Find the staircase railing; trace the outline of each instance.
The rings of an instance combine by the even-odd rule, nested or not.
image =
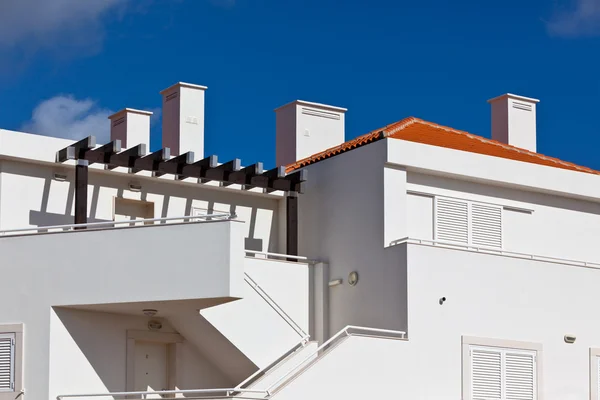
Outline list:
[[[190,395],[200,395],[197,397],[190,397],[186,396],[186,399],[202,399],[233,398],[240,399],[251,398],[256,399],[256,397],[246,397],[245,394],[254,395],[261,395],[264,400],[271,396],[281,387],[293,377],[299,374],[327,353],[327,350],[331,348],[349,336],[358,336],[379,338],[397,340],[405,340],[406,333],[402,331],[389,330],[348,325],[335,335],[321,345],[288,372],[264,390],[245,389],[240,387],[232,388],[208,389],[176,390],[154,391],[115,392],[88,394],[74,394],[60,395],[55,398],[58,400],[69,398],[88,398],[105,397],[122,398],[130,396],[159,395],[173,395],[177,394]]]
[[[255,290],[257,294],[262,297],[273,310],[277,312],[292,329],[302,338],[306,340],[311,336],[305,332],[283,309],[278,303],[273,300],[263,288],[251,277],[245,272],[245,281]]]
[[[375,337],[388,339],[401,340],[405,339],[406,335],[405,331],[399,331],[373,328],[348,325],[321,345],[310,354],[297,364],[289,371],[273,383],[265,390],[267,397],[272,395],[275,392],[292,377],[300,373],[312,363],[317,361],[327,350],[349,336],[354,336]]]
[[[308,338],[302,338],[299,342],[295,343],[293,347],[291,348],[281,356],[267,365],[259,369],[235,387],[237,388],[242,389],[248,388],[251,384],[255,382],[263,376],[274,367],[276,366],[290,355],[299,349],[305,347],[308,341]]]
[[[279,304],[272,299],[264,289],[257,284],[252,277],[245,273],[245,280],[267,303],[293,330],[300,336],[300,340],[293,345],[289,350],[272,362],[258,370],[243,381],[236,387],[241,389],[246,388],[264,375],[268,371],[297,350],[305,346],[308,342],[310,335],[303,330],[283,309]]]

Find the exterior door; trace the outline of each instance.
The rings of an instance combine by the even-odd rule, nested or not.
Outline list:
[[[164,343],[160,343],[140,341],[136,341],[135,348],[135,386],[134,391],[151,391],[168,390],[168,345]],[[158,395],[147,395],[141,397],[145,399],[162,398]]]

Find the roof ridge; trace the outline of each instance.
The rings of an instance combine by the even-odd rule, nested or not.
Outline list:
[[[411,116],[408,117],[403,119],[395,123],[391,124],[387,126],[383,129],[384,131],[385,137],[388,137],[409,126],[415,123],[422,122],[427,122],[421,119]],[[387,127],[394,125],[393,129],[389,131],[385,131]]]
[[[480,154],[553,167],[600,175],[600,171],[539,153],[534,152],[464,131],[441,125],[411,116],[360,136],[297,161],[286,166],[286,171],[290,172],[308,165],[382,139],[387,138],[402,140],[443,147]],[[449,146],[433,140],[417,128],[416,132],[412,129],[407,129],[416,124],[430,128],[452,134],[489,146],[495,146],[498,150],[494,151],[490,149],[486,152],[473,143],[465,142],[463,146]],[[505,154],[495,154],[498,151]]]
[[[554,162],[558,164],[572,167],[578,170],[599,174],[600,172],[592,169],[588,167],[582,166],[553,157],[518,147],[507,144],[491,139],[486,138],[482,136],[473,134],[468,132],[431,122],[423,120],[418,118],[414,118],[416,123],[420,123],[426,125],[449,132],[466,136],[474,140],[479,140],[479,141],[501,147],[508,150],[520,152],[519,153],[535,157],[549,161]]]

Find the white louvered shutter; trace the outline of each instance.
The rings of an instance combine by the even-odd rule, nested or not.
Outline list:
[[[472,400],[537,400],[537,378],[536,351],[530,351],[492,347],[470,346],[471,374],[470,379]]]
[[[505,353],[505,390],[506,400],[534,400],[536,397],[536,376],[535,353],[531,352],[515,352],[508,350]]]
[[[435,230],[436,240],[469,244],[469,220],[468,203],[464,201],[442,198],[436,198],[436,217]]]
[[[471,203],[471,243],[476,246],[484,246],[502,248],[502,208],[499,206],[475,203]]]
[[[0,392],[5,391],[12,391],[14,388],[14,358],[15,338],[15,334],[0,334]]]
[[[471,360],[471,396],[472,400],[502,400],[502,354],[500,350],[481,348],[471,348],[470,354]]]

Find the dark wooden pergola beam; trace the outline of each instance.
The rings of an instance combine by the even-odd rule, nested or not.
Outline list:
[[[89,161],[90,165],[97,162],[98,163],[109,164],[111,157],[122,151],[121,150],[121,140],[117,139],[94,149],[86,151],[83,158]]]
[[[222,186],[227,186],[233,184],[246,185],[250,185],[252,177],[263,174],[264,171],[262,162],[258,162],[258,163],[250,165],[239,170],[231,173],[228,180],[222,183]]]
[[[218,181],[223,186],[239,184],[245,191],[254,187],[263,188],[268,193],[279,190],[289,193],[301,193],[303,183],[307,178],[307,170],[302,170],[287,174],[284,167],[277,167],[265,172],[261,162],[241,168],[241,160],[237,158],[218,166],[217,156],[210,156],[193,163],[194,156],[193,152],[188,152],[170,159],[170,148],[165,148],[146,155],[146,147],[144,143],[121,152],[121,142],[116,140],[94,149],[96,141],[94,137],[90,136],[60,150],[56,155],[56,161],[60,163],[70,160],[85,160],[88,164],[101,163],[108,170],[120,167],[128,168],[130,173],[136,173],[142,171],[151,171],[153,176],[158,177],[167,174],[175,175],[177,179],[196,178],[199,182]]]
[[[192,164],[185,165],[183,166],[181,174],[177,177],[178,179],[193,178],[201,179],[206,177],[206,172],[209,170],[218,166],[218,159],[216,155],[212,155]]]
[[[169,159],[170,157],[170,148],[164,148],[149,154],[144,157],[139,158],[135,160],[133,168],[129,171],[134,174],[143,170],[148,171],[158,171],[159,164]]]
[[[158,170],[153,172],[153,176],[158,177],[162,176],[166,174],[172,174],[178,176],[182,174],[184,166],[191,165],[194,161],[194,153],[190,151],[179,155],[163,162],[159,163]]]
[[[289,192],[295,192],[302,193],[302,182],[306,181],[309,173],[305,170],[300,170],[287,175],[282,178],[278,178],[273,180],[266,191],[268,193],[278,190]]]
[[[68,160],[73,160],[83,158],[86,152],[92,149],[96,146],[96,138],[93,136],[89,136],[73,144],[58,151],[56,155],[56,162],[62,163]]]
[[[105,165],[105,169],[110,170],[118,167],[133,168],[136,160],[146,155],[146,144],[143,143],[119,153],[111,156],[109,162]]]
[[[269,188],[272,183],[276,180],[285,178],[285,167],[281,166],[267,171],[255,176],[250,179],[250,183],[244,187],[244,191],[255,187],[266,189],[265,190]]]
[[[241,167],[241,160],[237,158],[230,161],[217,166],[217,167],[207,170],[205,180],[214,180],[222,182],[228,181],[231,173],[235,172],[240,171]]]

